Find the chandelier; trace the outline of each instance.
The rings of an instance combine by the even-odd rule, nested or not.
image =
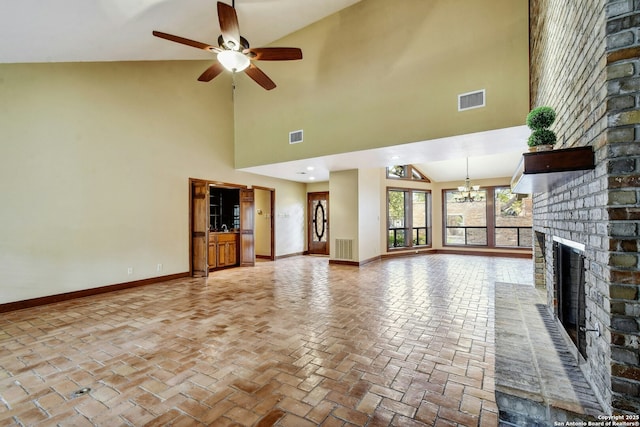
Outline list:
[[[471,185],[469,177],[469,167],[468,156],[466,159],[466,178],[464,182],[464,185],[458,186],[458,193],[454,197],[457,202],[471,202],[480,201],[484,200],[484,196],[483,192],[480,192],[480,185]]]

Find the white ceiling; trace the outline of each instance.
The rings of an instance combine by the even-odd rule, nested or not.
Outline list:
[[[160,60],[211,59],[213,54],[153,37],[151,33],[156,30],[215,45],[220,33],[216,9],[216,0],[0,0],[0,63],[57,62]],[[235,5],[242,35],[255,47],[263,46],[361,0],[236,0]]]
[[[433,181],[440,182],[463,180],[466,174],[466,158],[469,157],[469,178],[474,179],[481,179],[511,177],[517,166],[523,152],[527,150],[526,140],[531,132],[525,125],[515,127],[458,136],[411,143],[394,146],[347,153],[241,169],[249,172],[301,182],[319,182],[329,180],[329,171],[336,171],[363,168],[385,167],[398,164],[413,164]]]
[[[215,0],[0,0],[0,63],[66,62],[211,59],[213,54],[204,51],[153,37],[151,31],[156,30],[215,45],[219,32]],[[451,181],[465,179],[465,158],[469,156],[469,172],[472,179],[511,176],[526,145],[528,131],[525,126],[444,139],[411,143],[397,146],[244,169],[255,173],[302,182],[309,182],[311,177],[318,181],[328,180],[330,171],[358,168],[383,167],[393,164],[415,164],[434,181]],[[242,35],[255,47],[263,46],[361,0],[235,0]]]

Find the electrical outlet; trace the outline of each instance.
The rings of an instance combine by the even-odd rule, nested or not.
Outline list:
[[[163,268],[163,267],[162,263],[158,263],[157,266],[157,272],[161,272]]]
[[[133,267],[128,267],[127,272],[128,275],[132,275],[133,273]]]

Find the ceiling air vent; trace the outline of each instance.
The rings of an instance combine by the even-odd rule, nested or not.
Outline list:
[[[485,106],[485,90],[484,89],[476,91],[460,94],[458,96],[458,111],[463,111],[476,108],[480,108]]]
[[[295,144],[299,143],[303,141],[303,130],[296,130],[298,131],[293,131],[289,133],[289,144]]]

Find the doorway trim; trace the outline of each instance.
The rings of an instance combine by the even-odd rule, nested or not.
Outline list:
[[[270,254],[268,257],[262,256],[256,256],[256,258],[267,259],[274,261],[276,257],[275,256],[275,199],[275,190],[274,188],[259,186],[253,186],[254,191],[256,189],[270,192]]]
[[[189,235],[189,276],[193,277],[194,273],[194,253],[193,242],[194,230],[204,229],[204,240],[208,245],[209,237],[209,227],[207,226],[209,215],[208,208],[209,204],[208,202],[209,188],[212,186],[231,189],[246,190],[250,188],[249,186],[245,185],[229,183],[218,181],[214,181],[203,179],[193,178],[189,177],[189,187],[188,191],[189,197]],[[206,202],[207,212],[205,216],[200,215],[206,223],[202,224],[201,222],[195,223],[196,216],[193,208],[194,204],[193,191],[194,185],[206,185],[207,191],[207,204]],[[209,272],[207,267],[203,277],[207,277]]]
[[[329,216],[330,206],[329,191],[321,191],[307,193],[307,254],[312,255],[330,255],[330,250],[329,246],[330,242],[330,225]],[[319,198],[317,197],[323,198],[326,202],[326,211],[321,205],[324,222],[322,225],[323,236],[326,232],[326,240],[324,243],[324,251],[315,250],[312,245],[316,212],[313,206],[313,202]]]

